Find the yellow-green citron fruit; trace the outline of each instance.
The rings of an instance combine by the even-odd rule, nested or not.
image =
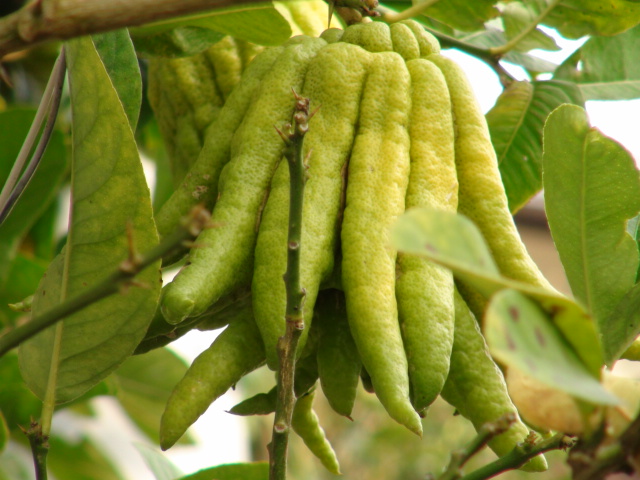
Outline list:
[[[396,255],[389,238],[391,227],[404,210],[406,190],[409,176],[410,146],[408,130],[410,107],[410,76],[402,57],[393,51],[373,54],[364,90],[358,127],[348,169],[348,183],[341,235],[342,255],[342,281],[346,299],[349,324],[364,366],[370,374],[376,394],[391,417],[420,436],[422,431],[420,420],[409,399],[408,367],[400,330],[395,293]]]
[[[231,159],[222,171],[218,187],[219,197],[212,213],[212,221],[215,227],[202,232],[196,240],[198,247],[191,250],[188,263],[164,290],[162,302],[162,311],[169,323],[179,323],[186,317],[202,313],[221,296],[250,281],[253,270],[253,254],[256,238],[256,229],[261,207],[274,171],[282,157],[284,143],[273,127],[290,121],[295,102],[291,89],[301,91],[310,61],[326,43],[323,39],[303,37],[286,47],[262,81],[240,126],[233,137],[231,145]]]
[[[311,324],[316,296],[321,283],[328,278],[333,269],[337,237],[337,220],[340,214],[343,181],[342,173],[352,149],[366,74],[371,55],[355,45],[333,44],[321,49],[311,62],[304,83],[303,96],[312,99],[311,109],[320,108],[310,122],[309,131],[304,138],[304,150],[308,166],[303,201],[300,277],[306,293],[304,307],[306,327],[299,348],[303,347],[306,336]],[[283,161],[272,181],[269,198],[262,216],[255,252],[255,261],[252,285],[256,320],[264,338],[268,365],[275,370],[278,364],[276,346],[278,339],[285,331],[286,292],[282,276],[286,270],[290,181],[287,164]]]
[[[408,361],[412,403],[418,412],[422,412],[438,397],[447,376],[454,335],[454,306],[453,297],[454,283],[451,271],[420,257],[398,253],[396,293],[404,343]],[[406,200],[406,208],[427,207],[453,212],[457,210],[457,177],[455,165],[453,124],[449,94],[444,77],[436,66],[424,59],[413,59],[406,63],[411,76],[411,97],[412,103],[409,132],[411,138],[410,153],[410,172]],[[407,28],[401,24],[393,24],[392,29],[397,26]],[[416,38],[409,30],[409,38]]]

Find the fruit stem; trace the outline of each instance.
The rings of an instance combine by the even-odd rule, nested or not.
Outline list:
[[[304,329],[303,305],[306,293],[300,282],[300,262],[303,198],[306,170],[303,152],[303,140],[308,128],[308,121],[314,115],[309,113],[309,100],[293,92],[296,100],[292,126],[286,126],[290,131],[286,134],[278,130],[286,145],[284,155],[288,162],[290,175],[290,198],[287,269],[283,277],[286,290],[286,328],[285,335],[279,338],[277,348],[280,363],[277,378],[277,399],[271,443],[269,447],[270,459],[269,480],[286,480],[288,442],[293,411],[295,405],[294,380],[296,353],[299,339]]]
[[[518,445],[510,452],[506,455],[466,475],[459,477],[460,480],[486,480],[509,470],[517,469],[536,456],[551,450],[566,449],[571,447],[575,443],[575,439],[562,433],[559,433],[549,438],[536,442],[529,443],[527,439]]]
[[[401,12],[396,12],[388,10],[384,13],[382,18],[385,22],[389,23],[393,23],[408,19],[421,14],[425,10],[433,5],[440,0],[424,0],[417,3],[412,6]]]

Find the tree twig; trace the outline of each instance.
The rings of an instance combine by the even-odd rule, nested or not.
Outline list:
[[[189,14],[193,14],[216,8],[231,7],[247,3],[256,3],[255,0],[138,0],[134,1],[126,0],[33,0],[16,12],[0,19],[0,59],[8,53],[14,52],[47,40],[57,39],[61,40],[133,26]]]
[[[308,122],[312,115],[309,114],[309,99],[300,96],[294,92],[296,99],[296,106],[292,126],[286,135],[278,130],[286,145],[284,154],[289,164],[290,180],[290,197],[287,269],[284,278],[286,289],[286,328],[285,335],[279,338],[277,346],[280,363],[277,378],[277,399],[271,443],[269,448],[270,466],[270,480],[286,480],[288,442],[292,416],[295,403],[294,383],[296,352],[299,339],[304,329],[303,305],[306,293],[300,282],[300,265],[302,210],[306,168],[302,151],[304,136],[308,129]]]
[[[0,225],[7,217],[20,194],[21,194],[36,168],[47,144],[51,133],[46,130],[52,130],[57,115],[66,67],[64,49],[58,57],[54,65],[37,111],[30,128],[8,177],[0,193]],[[47,124],[38,144],[37,149],[21,179],[20,176],[38,136],[45,117],[47,117]]]
[[[522,466],[531,459],[540,454],[553,450],[570,448],[575,442],[574,438],[568,436],[562,433],[559,433],[549,438],[533,443],[524,442],[518,445],[508,454],[468,474],[461,477],[460,480],[486,480],[502,473],[506,471],[516,469]]]
[[[33,459],[36,480],[47,480],[48,476],[47,471],[47,457],[49,449],[48,439],[49,437],[43,433],[41,426],[33,420],[28,429],[22,429],[29,441]]]
[[[500,46],[490,48],[489,50],[492,55],[500,57],[512,50],[521,40],[535,30],[542,20],[556,7],[560,0],[551,0],[543,11],[525,28],[505,44]]]
[[[0,337],[0,357],[26,340],[48,327],[68,316],[92,304],[97,301],[121,291],[122,287],[126,285],[140,272],[171,250],[181,245],[185,242],[195,239],[201,230],[206,227],[210,219],[209,213],[201,206],[196,206],[191,212],[180,229],[165,238],[159,245],[142,255],[131,252],[129,258],[120,263],[117,269],[103,280],[92,287],[88,288],[81,293],[65,301]]]
[[[388,23],[393,23],[401,21],[407,19],[411,18],[420,14],[425,10],[433,5],[440,0],[424,0],[414,4],[414,5],[401,12],[395,12],[388,9],[384,15],[383,13],[383,20]]]
[[[481,426],[477,433],[476,437],[464,448],[456,452],[452,453],[450,462],[446,470],[438,478],[438,480],[455,480],[461,478],[461,469],[471,458],[487,445],[489,441],[498,435],[507,431],[510,427],[517,419],[515,413],[509,412],[494,422],[489,422]]]
[[[61,99],[66,69],[65,53],[63,48],[56,61],[33,123],[13,168],[11,174],[15,171],[20,172],[36,138],[31,134],[39,131],[42,120],[40,116],[41,109],[47,111],[47,121],[30,161],[20,179],[13,185],[9,179],[3,189],[0,201],[0,224],[2,224],[28,185],[36,170],[44,154],[54,128]],[[5,198],[5,188],[7,193]]]

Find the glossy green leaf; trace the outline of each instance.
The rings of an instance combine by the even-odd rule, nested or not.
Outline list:
[[[5,285],[11,262],[15,255],[20,241],[46,209],[53,199],[64,176],[66,165],[66,154],[62,133],[54,131],[39,166],[29,184],[9,215],[0,226],[0,289]],[[14,163],[34,117],[36,110],[28,109],[15,109],[0,112],[0,165],[0,185],[4,184]]]
[[[116,395],[122,406],[134,422],[155,444],[159,443],[159,433],[160,419],[169,396],[174,387],[185,374],[187,367],[183,361],[168,349],[160,348],[142,355],[133,356],[126,360],[114,374],[117,385]]]
[[[589,40],[575,53],[568,58],[559,68],[555,76],[576,82],[587,100],[622,100],[636,98],[640,98],[640,64],[637,60],[637,54],[640,48],[640,25],[613,37],[594,37]]]
[[[598,380],[599,374],[594,377],[587,369],[553,324],[536,303],[515,290],[506,289],[496,293],[492,298],[485,314],[484,334],[493,356],[496,360],[510,367],[516,368],[522,372],[554,388],[591,403],[611,405],[619,404],[619,400],[605,389]]]
[[[583,106],[584,102],[578,88],[570,82],[556,81],[536,81],[532,82],[520,81],[514,82],[505,89],[486,116],[492,140],[498,159],[500,171],[507,195],[511,212],[515,213],[527,203],[542,187],[542,136],[544,124],[548,115],[561,104],[570,103]]]
[[[258,3],[254,4],[243,4],[228,8],[214,10],[170,20],[158,22],[147,26],[131,29],[133,35],[149,35],[166,31],[181,27],[198,27],[208,29],[253,43],[270,46],[281,44],[291,36],[291,29],[289,24],[270,3]]]
[[[521,66],[527,70],[533,72],[541,73],[546,72],[552,72],[557,68],[556,64],[540,58],[528,54],[515,51],[510,51],[504,55],[503,60]],[[487,27],[486,29],[472,34],[461,36],[460,40],[464,41],[483,48],[489,48],[502,45],[508,41],[503,32],[491,27]]]
[[[69,441],[57,436],[51,436],[49,440],[50,452],[47,457],[47,463],[50,473],[59,479],[72,480],[90,479],[95,480],[123,480],[118,473],[111,461],[107,459],[102,451],[88,438],[83,436],[77,441]]]
[[[53,261],[38,288],[33,305],[33,316],[42,312],[99,281],[115,270],[120,262],[128,257],[128,230],[138,251],[147,251],[158,243],[157,234],[152,217],[150,198],[134,138],[122,105],[90,38],[82,38],[68,42],[67,51],[73,126],[72,202],[69,233],[65,250]],[[102,300],[68,317],[63,323],[59,356],[53,354],[57,326],[53,326],[20,346],[21,371],[28,385],[40,398],[44,397],[51,365],[57,365],[56,402],[62,403],[72,400],[91,388],[119,366],[133,351],[143,336],[156,308],[160,290],[159,261],[137,276],[137,281],[145,283],[145,288],[131,287],[118,294]]]
[[[529,2],[513,1],[504,5],[501,12],[507,38],[510,40],[518,35],[525,29],[535,22],[541,11],[546,6],[545,2]],[[538,29],[535,29],[523,38],[515,45],[514,50],[522,52],[526,52],[535,49],[540,49],[554,51],[560,50],[554,39]]]
[[[586,114],[582,108],[567,105],[558,108],[549,117],[544,129],[544,172],[545,206],[552,235],[574,295],[588,307],[597,321],[605,350],[609,352],[618,350],[620,339],[612,335],[611,321],[625,322],[625,318],[613,319],[609,316],[620,301],[635,283],[639,263],[637,242],[626,232],[627,222],[640,211],[640,177],[632,157],[623,147],[594,128],[590,128]]]
[[[423,208],[416,208],[408,211],[399,218],[392,232],[393,244],[401,251],[423,256],[451,270],[457,278],[469,284],[487,299],[500,290],[505,288],[518,290],[537,302],[545,312],[549,313],[555,325],[574,349],[592,374],[598,375],[603,363],[603,356],[597,331],[593,320],[580,305],[561,295],[536,287],[509,279],[500,276],[484,240],[476,226],[462,215]]]
[[[154,32],[147,34],[141,33],[135,33],[132,37],[136,50],[141,56],[148,57],[158,57],[177,58],[191,56],[198,54],[212,46],[224,37],[224,34],[207,28],[186,26],[184,27],[179,27],[166,31]]]
[[[604,35],[609,36],[618,34],[640,23],[640,3],[636,3],[625,0],[562,0],[543,21],[544,24],[556,29],[564,36],[568,38],[579,38],[586,35]]]
[[[431,17],[453,28],[465,31],[473,31],[482,29],[485,22],[497,16],[499,11],[495,8],[496,0],[477,0],[473,1],[463,0],[441,0],[425,10],[423,14],[428,17]],[[413,4],[418,4],[420,0],[415,0]]]
[[[124,29],[101,34],[93,35],[92,38],[98,53],[105,67],[123,105],[132,130],[135,132],[142,101],[142,81],[137,58],[128,30]]]
[[[173,480],[182,476],[182,472],[159,450],[144,444],[136,443],[134,445],[143,458],[145,462],[153,474],[156,480]]]
[[[267,480],[269,476],[269,467],[267,462],[256,462],[252,463],[242,463],[221,465],[202,470],[188,476],[182,477],[177,480],[241,480]]]

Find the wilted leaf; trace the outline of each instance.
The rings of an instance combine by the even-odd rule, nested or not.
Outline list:
[[[256,462],[252,463],[242,463],[221,465],[202,470],[191,475],[183,477],[177,480],[209,480],[213,479],[218,480],[267,480],[269,475],[269,467],[267,462]]]
[[[392,233],[392,240],[398,250],[423,256],[434,262],[452,270],[456,277],[470,285],[487,299],[500,290],[507,288],[517,290],[537,302],[551,317],[555,325],[576,352],[589,371],[596,375],[603,365],[603,357],[595,324],[581,306],[562,295],[500,276],[486,244],[478,229],[471,221],[459,214],[428,209],[416,208],[408,211],[399,218]]]
[[[33,304],[34,316],[93,285],[115,270],[120,262],[128,257],[128,225],[138,251],[147,251],[159,242],[152,217],[149,194],[133,135],[122,105],[90,38],[82,38],[68,43],[67,48],[73,127],[72,201],[69,233],[66,248],[51,264],[39,286]],[[44,397],[51,365],[57,365],[56,402],[63,403],[76,398],[104,378],[129,356],[140,341],[155,311],[160,289],[159,261],[136,278],[145,284],[145,288],[129,288],[126,292],[106,298],[67,318],[59,329],[60,357],[53,354],[57,326],[51,327],[22,345],[20,349],[20,368],[27,384],[40,398]]]
[[[637,60],[637,54],[640,48],[640,25],[618,35],[611,37],[593,37],[582,46],[577,52],[572,55],[558,68],[555,77],[576,82],[587,100],[622,100],[636,98],[640,98],[640,64]]]
[[[123,106],[133,132],[135,132],[142,101],[142,81],[136,53],[127,30],[119,30],[92,36],[96,49],[104,65]]]
[[[612,319],[611,314],[619,302],[635,283],[639,263],[637,242],[626,232],[627,220],[635,216],[640,209],[640,178],[635,163],[629,153],[615,141],[603,135],[595,128],[590,128],[586,114],[582,108],[567,105],[558,108],[549,117],[544,130],[544,170],[545,206],[552,235],[574,295],[588,307],[598,323],[603,345],[611,362],[611,353],[619,350],[621,341],[626,342],[627,338],[620,338],[620,330],[627,330],[623,324],[629,320],[624,317]]]
[[[515,213],[527,203],[542,187],[542,136],[544,124],[547,117],[555,108],[566,102],[583,106],[584,102],[578,89],[573,83],[557,81],[537,81],[531,82],[521,81],[513,83],[506,88],[486,116],[492,140],[498,159],[500,171],[507,195],[511,212]]]
[[[484,333],[493,357],[509,367],[514,367],[526,374],[548,385],[591,403],[615,405],[620,402],[599,383],[599,372],[594,378],[564,339],[545,313],[532,301],[517,291],[506,289],[499,292],[492,297],[485,315]]]

